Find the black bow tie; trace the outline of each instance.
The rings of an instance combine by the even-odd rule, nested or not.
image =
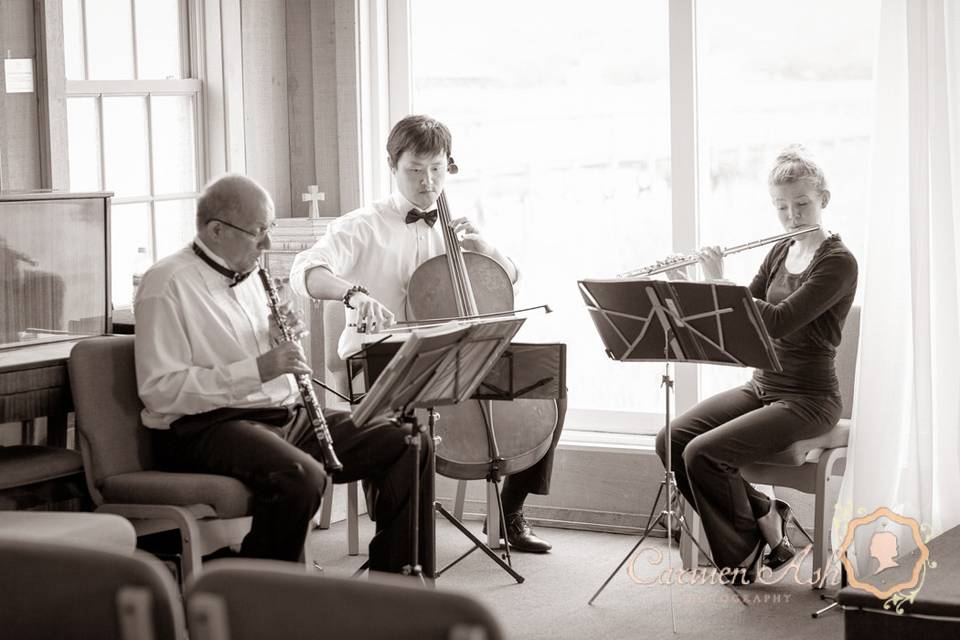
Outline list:
[[[415,209],[411,209],[406,215],[405,220],[406,224],[412,224],[422,219],[425,223],[431,227],[436,223],[438,216],[438,211],[435,209],[430,211],[424,212]]]
[[[230,287],[234,287],[250,276],[253,270],[241,274],[225,267],[216,262],[209,256],[196,243],[192,243],[192,248],[195,254],[203,260],[208,265],[219,273],[232,280]]]

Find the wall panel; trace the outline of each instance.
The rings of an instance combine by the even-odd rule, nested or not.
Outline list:
[[[0,68],[0,187],[4,190],[23,190],[36,189],[42,186],[37,92],[7,94],[3,74]],[[36,62],[34,15],[34,3],[30,0],[2,0],[0,7],[0,58],[30,58]]]

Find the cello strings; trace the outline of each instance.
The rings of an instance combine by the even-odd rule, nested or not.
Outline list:
[[[443,231],[447,249],[447,254],[453,280],[453,286],[457,293],[457,300],[458,312],[462,315],[477,315],[477,303],[474,298],[465,263],[457,235],[450,224],[451,220],[444,193],[442,191],[437,201],[438,212],[441,222],[444,226]]]

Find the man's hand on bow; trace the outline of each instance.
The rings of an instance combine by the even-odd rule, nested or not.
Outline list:
[[[372,333],[388,328],[395,323],[395,315],[385,306],[376,299],[365,293],[357,292],[352,295],[350,299],[351,305],[356,308],[356,330],[361,333]]]

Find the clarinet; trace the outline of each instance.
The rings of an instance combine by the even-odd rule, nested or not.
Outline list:
[[[324,465],[328,472],[340,472],[343,467],[334,450],[332,438],[313,386],[310,375],[306,374],[295,375],[301,397],[316,436],[319,442]],[[268,298],[268,303],[272,314],[281,332],[284,341],[289,342],[295,341],[288,323],[280,310],[280,299],[276,288],[266,268],[261,263],[259,271],[259,275]]]

